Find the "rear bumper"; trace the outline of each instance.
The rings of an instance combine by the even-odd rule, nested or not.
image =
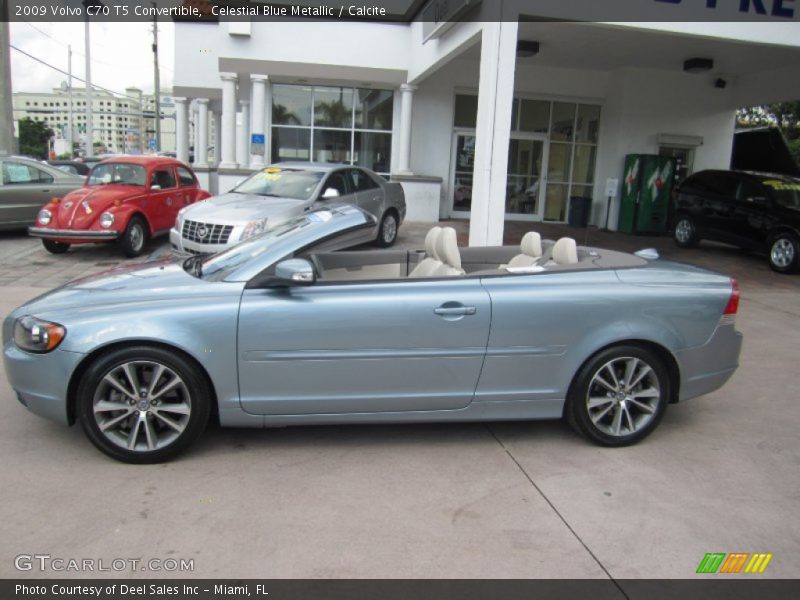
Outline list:
[[[742,334],[736,331],[733,324],[721,324],[708,341],[703,346],[687,349],[676,353],[681,375],[681,383],[679,393],[679,400],[686,400],[715,391],[724,385],[730,378],[738,367],[743,338]]]
[[[36,227],[29,227],[28,232],[30,236],[48,239],[61,240],[77,240],[100,241],[109,241],[117,239],[121,233],[116,231],[80,230],[71,230],[55,229]]]

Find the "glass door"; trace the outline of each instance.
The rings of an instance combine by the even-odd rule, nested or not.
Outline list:
[[[546,149],[547,139],[545,135],[525,134],[513,134],[510,141],[506,190],[506,215],[510,218],[520,220],[541,220],[543,201],[547,155]]]
[[[455,217],[470,217],[475,148],[476,135],[472,132],[458,132],[454,134],[453,149],[453,167],[452,198],[451,215]]]

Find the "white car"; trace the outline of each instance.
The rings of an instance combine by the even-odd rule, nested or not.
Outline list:
[[[358,206],[375,217],[376,227],[358,242],[375,241],[379,246],[389,247],[396,241],[399,226],[405,218],[406,208],[403,188],[397,183],[390,183],[368,169],[354,166],[305,163],[279,163],[257,171],[229,192],[187,207],[180,211],[170,232],[170,241],[173,247],[181,252],[200,254],[216,253],[299,215],[331,205],[348,204]]]

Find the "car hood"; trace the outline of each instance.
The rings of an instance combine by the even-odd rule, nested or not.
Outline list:
[[[84,186],[65,195],[55,208],[53,222],[51,226],[64,229],[88,229],[99,215],[117,202],[122,202],[143,196],[145,192],[143,188],[121,185],[105,185],[103,186]]]
[[[243,283],[235,284],[223,282],[211,282],[194,277],[183,269],[182,262],[170,259],[147,263],[124,266],[76,280],[27,302],[12,313],[14,317],[28,314],[57,321],[67,313],[83,313],[101,310],[107,308],[114,310],[124,305],[138,304],[143,311],[155,303],[179,300],[185,302],[187,306],[203,304],[208,298],[241,294]]]
[[[311,202],[291,198],[269,197],[229,192],[192,205],[183,212],[183,218],[204,222],[237,225],[261,219],[300,213]]]

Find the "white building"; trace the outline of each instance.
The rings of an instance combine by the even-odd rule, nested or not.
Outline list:
[[[101,90],[95,90],[92,95],[94,143],[101,144],[107,153],[142,153],[152,149],[150,140],[155,140],[155,97],[151,94],[143,94],[139,88],[129,87],[121,97]],[[43,122],[53,129],[58,138],[69,139],[70,94],[68,89],[54,88],[52,92],[18,92],[13,94],[13,105],[15,124],[18,120],[28,117],[35,121]],[[161,93],[161,128],[162,138],[161,151],[175,151],[175,111],[170,89]],[[86,134],[86,96],[84,88],[72,88],[72,111],[73,139],[75,143],[83,142]]]
[[[441,217],[470,217],[470,244],[500,244],[505,219],[564,221],[573,195],[593,198],[592,222],[602,225],[606,219],[606,180],[621,179],[625,156],[631,152],[679,156],[688,171],[729,166],[737,107],[800,98],[800,15],[758,16],[759,22],[654,22],[598,23],[552,22],[547,19],[600,19],[599,6],[643,6],[631,0],[598,3],[591,0],[546,3],[517,0],[471,1],[473,21],[435,24],[423,21],[426,9],[443,9],[449,3],[433,0],[409,22],[266,22],[260,21],[176,22],[174,101],[176,105],[177,153],[185,161],[190,144],[201,149],[194,162],[207,184],[224,190],[250,170],[281,159],[360,163],[404,183],[409,209],[408,220],[435,220]],[[649,3],[655,18],[694,19],[706,3],[674,0]],[[205,144],[221,148],[219,167],[210,169]],[[251,152],[249,142],[252,136],[265,136],[265,155]],[[609,225],[616,227],[619,190],[611,202]],[[711,13],[721,21],[743,16],[725,13],[732,5]],[[220,123],[216,143],[210,139],[208,122]],[[189,114],[197,126],[194,141],[189,141]]]

